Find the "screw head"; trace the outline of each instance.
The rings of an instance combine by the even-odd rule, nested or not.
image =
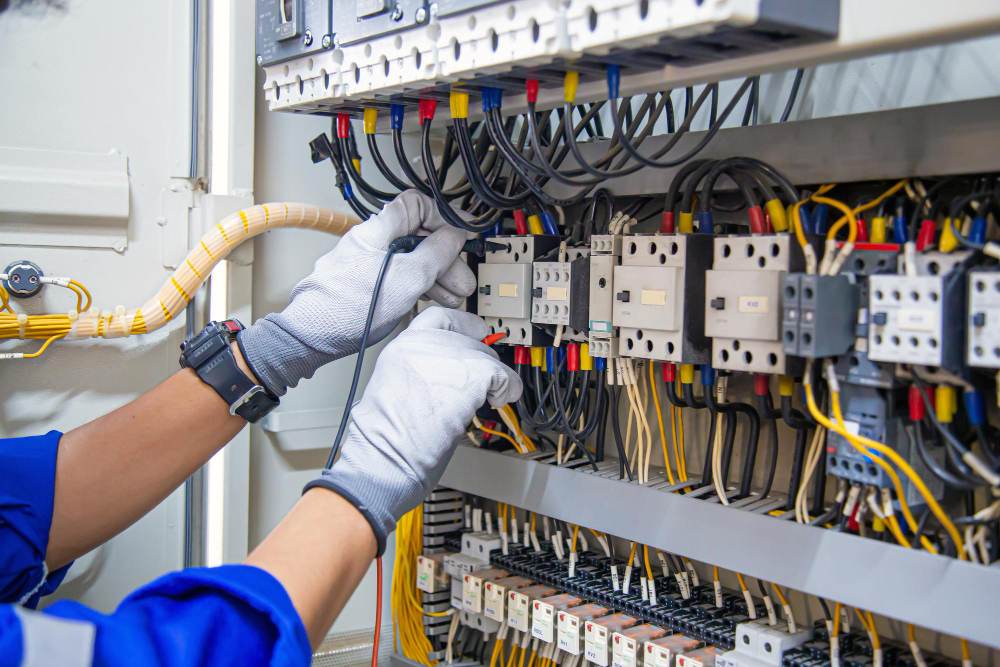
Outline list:
[[[307,29],[304,34],[303,39],[303,45],[308,47],[312,45],[313,41],[313,36],[311,30]]]
[[[403,11],[401,7],[397,5],[394,8],[390,16],[393,21],[400,21],[403,17]]]
[[[333,42],[332,36],[329,34],[325,34],[322,39],[321,43],[323,48],[329,48],[332,46]]]
[[[431,17],[437,16],[439,8],[437,2],[432,2],[429,7]]]
[[[427,18],[427,13],[425,8],[421,7],[416,10],[415,16],[416,22],[421,23],[425,22]]]
[[[261,55],[257,55],[256,58],[256,62],[258,65],[262,65],[263,63],[263,56]]]

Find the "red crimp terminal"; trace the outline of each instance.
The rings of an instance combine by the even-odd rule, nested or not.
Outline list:
[[[567,343],[567,367],[569,371],[574,372],[579,370],[579,345],[576,343]]]
[[[916,250],[923,251],[934,244],[936,229],[934,221],[930,219],[925,219],[921,222],[916,241]]]
[[[350,116],[346,113],[339,113],[337,116],[337,136],[344,139],[348,138],[350,133]]]
[[[488,346],[492,346],[507,336],[506,332],[500,332],[488,335],[482,339],[482,343]]]
[[[924,404],[920,396],[920,391],[916,385],[910,385],[908,389],[908,410],[910,420],[914,422],[921,422],[926,413]]]
[[[514,365],[530,365],[530,352],[528,347],[522,346],[516,346],[514,349]]]
[[[769,213],[765,210],[763,213],[764,228],[765,232],[764,233],[770,234],[774,232],[773,226],[771,220]]]
[[[516,232],[519,235],[528,235],[528,228],[525,213],[523,209],[514,209],[513,216]]]
[[[675,382],[676,376],[676,364],[669,362],[662,364],[662,378],[665,383],[671,383]]]
[[[662,213],[659,231],[662,233],[670,234],[675,232],[675,225],[674,214],[672,210],[666,210]]]
[[[861,243],[868,242],[869,239],[867,227],[867,224],[864,218],[858,217],[857,220],[857,236],[856,243]]]
[[[754,393],[758,396],[765,396],[769,394],[769,376],[759,373],[754,375]]]
[[[432,99],[420,99],[418,103],[418,114],[419,122],[422,126],[425,121],[433,120],[437,106],[437,101]]]
[[[756,234],[760,234],[765,233],[765,225],[763,212],[760,206],[755,205],[748,209],[749,224],[751,233]]]
[[[539,81],[534,79],[528,79],[525,84],[526,90],[526,96],[528,104],[533,104],[537,102],[539,91]]]

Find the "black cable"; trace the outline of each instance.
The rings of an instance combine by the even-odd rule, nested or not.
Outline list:
[[[768,471],[763,488],[760,493],[761,497],[767,497],[771,490],[776,472],[778,456],[778,440],[777,425],[772,400],[770,393],[759,397],[758,411],[768,423],[769,429],[768,448],[769,446],[768,459]]]
[[[910,442],[916,449],[921,462],[940,480],[945,484],[953,488],[961,490],[974,490],[978,485],[951,473],[928,450],[927,444],[923,436],[921,423],[914,423],[911,427],[907,427],[905,430]]]
[[[805,455],[809,431],[805,428],[797,428],[796,431],[793,460],[789,481],[787,497],[784,507],[785,510],[793,510],[795,503],[795,497],[801,482],[805,460]]]
[[[633,480],[632,474],[625,451],[621,429],[620,420],[616,418],[620,411],[621,390],[618,385],[614,385],[611,391],[612,395],[612,404],[611,417],[613,434],[619,458],[619,478],[622,479],[627,476],[629,481]]]
[[[744,497],[749,494],[752,483],[752,477],[754,469],[760,429],[760,418],[756,410],[749,404],[737,402],[718,403],[714,398],[714,385],[712,391],[705,391],[705,400],[708,405],[725,414],[742,414],[747,418],[749,425],[746,441],[744,463],[739,490],[739,496]]]
[[[395,241],[389,244],[374,285],[367,315],[361,338],[354,370],[341,421],[325,465],[325,469],[330,469],[333,465],[340,450],[347,427],[351,420],[351,414],[360,379],[365,353],[381,288],[392,258],[396,252],[403,250]]]
[[[795,73],[790,92],[784,109],[778,122],[782,123],[787,122],[791,115],[799,90],[804,73],[804,68],[798,68]]]
[[[406,183],[396,175],[395,171],[392,170],[385,161],[383,156],[378,146],[375,134],[366,134],[366,139],[370,154],[377,168],[384,178],[394,187],[402,191],[414,187]]]

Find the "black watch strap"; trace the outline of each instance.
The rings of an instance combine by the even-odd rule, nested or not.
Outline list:
[[[201,332],[181,344],[180,366],[192,368],[204,382],[213,388],[227,402],[231,414],[240,416],[253,424],[280,404],[278,399],[246,375],[237,363],[230,344],[244,327],[238,320],[228,320],[220,322],[210,322]]]

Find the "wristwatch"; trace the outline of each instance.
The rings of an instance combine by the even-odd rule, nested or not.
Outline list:
[[[228,404],[230,414],[241,416],[249,422],[254,423],[274,409],[279,403],[279,399],[249,377],[238,365],[230,345],[244,327],[237,319],[212,321],[199,333],[183,342],[181,347],[180,366],[192,368],[203,381],[214,389]]]

